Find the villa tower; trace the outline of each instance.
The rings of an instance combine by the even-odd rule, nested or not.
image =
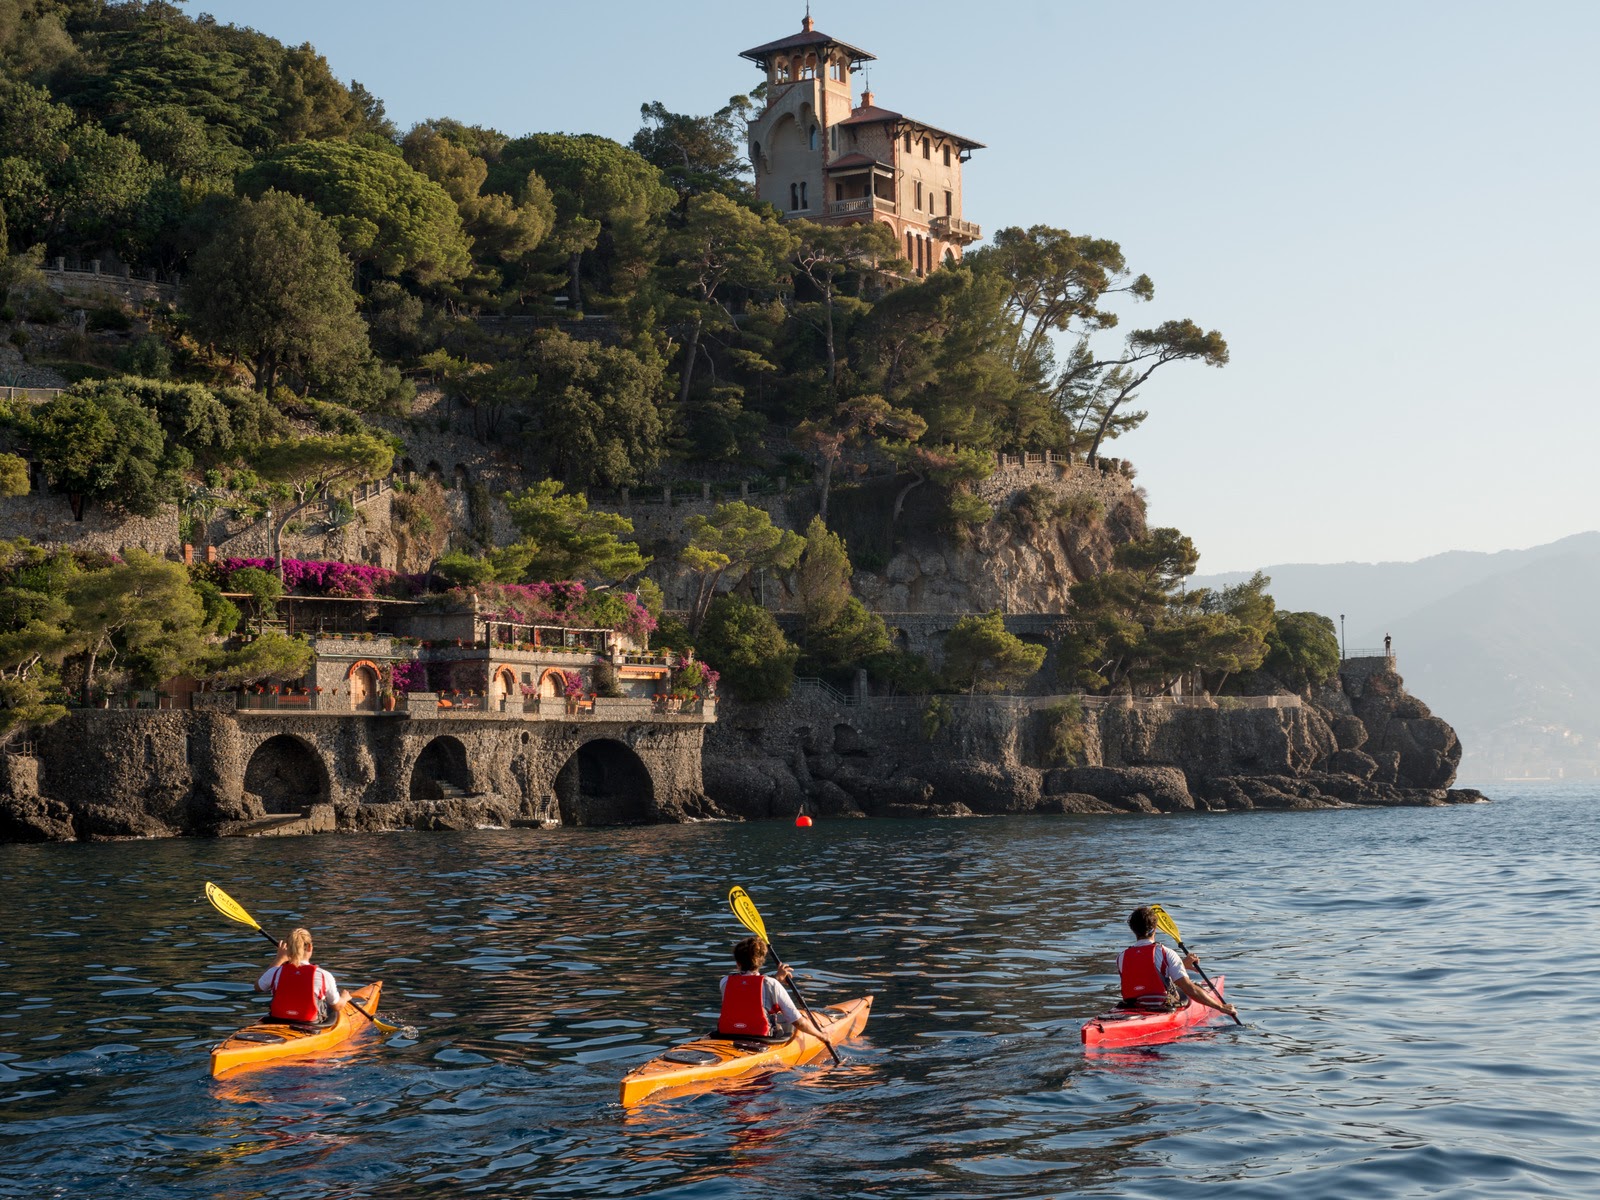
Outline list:
[[[808,12],[800,33],[741,52],[767,74],[766,108],[748,129],[758,197],[777,206],[787,219],[802,218],[824,223],[879,221],[891,225],[915,274],[922,277],[943,263],[959,261],[966,246],[982,237],[979,226],[962,218],[962,167],[979,143],[876,105],[872,91],[863,92],[859,105],[853,103],[853,73],[860,64],[875,60],[872,54],[817,31]]]

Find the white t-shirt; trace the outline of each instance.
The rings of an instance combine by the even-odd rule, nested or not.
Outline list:
[[[335,978],[325,969],[317,966],[313,980],[313,996],[318,1005],[329,1011],[337,1000],[339,991]],[[279,973],[279,967],[275,966],[266,970],[256,983],[257,990],[271,994],[275,990]]]
[[[1153,943],[1157,945],[1156,966],[1162,978],[1169,983],[1174,983],[1179,979],[1190,979],[1181,958],[1174,950],[1160,943]],[[1132,947],[1128,947],[1119,953],[1117,964],[1119,976],[1122,970],[1123,958]],[[1151,945],[1155,939],[1141,939],[1134,946]]]
[[[793,1025],[799,1018],[801,1014],[784,987],[771,977],[763,976],[762,999],[763,1008],[769,1015],[775,1013],[783,1023]],[[724,992],[730,976],[724,976],[719,982],[719,993]]]

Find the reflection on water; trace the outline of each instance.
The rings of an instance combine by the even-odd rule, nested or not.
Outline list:
[[[1592,1036],[1546,1019],[1593,935],[1597,810],[1572,791],[1480,808],[1223,816],[733,826],[0,848],[0,1132],[6,1155],[0,1195],[317,1196],[535,1193],[542,1196],[1422,1196],[1572,1196],[1596,1190],[1597,1056]],[[627,1112],[615,1104],[616,1082],[630,1067],[707,1027],[739,927],[723,901],[732,882],[749,887],[816,1004],[873,992],[874,1016],[839,1068],[825,1063]],[[333,1056],[216,1080],[207,1076],[208,1047],[262,1010],[250,987],[268,948],[197,901],[203,879],[215,878],[273,932],[304,922],[343,987],[384,979],[383,1016],[418,1027],[416,1040],[364,1032]],[[1145,899],[1165,902],[1210,964],[1225,971],[1248,1026],[1213,1025],[1177,1044],[1083,1056],[1076,1024],[1105,1005],[1127,910]]]

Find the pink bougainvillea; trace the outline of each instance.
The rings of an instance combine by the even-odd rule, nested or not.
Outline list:
[[[301,594],[368,599],[377,596],[409,596],[422,589],[420,577],[404,575],[382,567],[329,560],[305,560],[285,558],[283,562],[283,578],[286,591]],[[273,558],[228,558],[220,561],[217,566],[223,582],[236,571],[250,567],[276,574],[277,564]]]
[[[561,673],[564,683],[564,695],[568,698],[574,698],[583,696],[583,677],[577,672],[565,671]]]
[[[392,669],[392,683],[395,691],[402,693],[427,690],[428,665],[419,661],[403,661],[395,663]]]

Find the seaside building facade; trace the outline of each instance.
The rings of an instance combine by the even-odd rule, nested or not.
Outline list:
[[[823,223],[883,222],[891,226],[914,273],[919,277],[961,258],[965,247],[981,238],[980,227],[962,216],[963,166],[980,143],[878,105],[871,90],[854,103],[855,70],[876,56],[817,30],[808,12],[800,32],[741,52],[766,74],[766,108],[749,128],[749,149],[759,197],[777,206],[787,219],[806,219]]]

